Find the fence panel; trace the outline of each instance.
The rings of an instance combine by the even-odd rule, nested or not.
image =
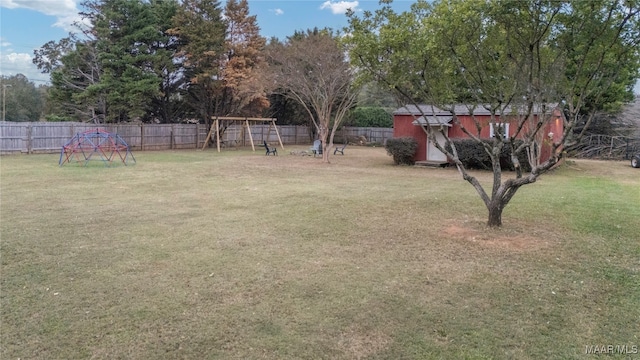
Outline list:
[[[0,152],[3,153],[26,152],[28,144],[28,127],[18,123],[4,122],[0,122]]]
[[[148,125],[144,124],[139,126],[143,127],[142,128],[142,150],[150,150],[171,149],[171,124],[162,124]]]
[[[393,129],[391,128],[360,127],[343,127],[336,135],[334,140],[336,143],[341,141],[345,138],[349,138],[358,137],[364,136],[367,142],[372,142],[384,144],[386,140],[393,137]]]
[[[193,125],[185,124],[174,124],[172,129],[173,141],[173,149],[192,149],[198,147],[197,129]]]
[[[105,130],[114,132],[123,139],[132,150],[142,150],[142,140],[141,125],[137,124],[119,124],[114,126],[109,130],[105,129]]]
[[[70,136],[69,128],[63,124],[57,123],[32,123],[27,126],[27,132],[30,133],[29,139],[27,147],[27,152],[37,152],[39,153],[44,152],[59,151],[62,146],[69,140]]]

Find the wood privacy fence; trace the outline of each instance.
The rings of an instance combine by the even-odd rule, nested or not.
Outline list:
[[[198,149],[202,149],[209,130],[206,124],[95,124],[68,122],[0,122],[0,153],[4,154],[17,153],[52,153],[59,152],[62,146],[77,133],[99,128],[118,135],[134,150]],[[393,135],[393,129],[385,128],[367,128],[345,127],[336,133],[335,142],[340,143],[346,138],[365,136],[367,142],[377,142],[382,144]],[[284,145],[299,144],[311,144],[313,137],[308,126],[285,125],[277,126]],[[250,146],[249,134],[239,125],[226,128],[220,142],[225,146]],[[274,131],[268,134],[269,125],[251,125],[251,135],[256,145],[261,145],[263,140],[270,142],[277,142],[277,137]]]

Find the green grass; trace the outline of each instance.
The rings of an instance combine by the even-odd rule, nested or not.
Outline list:
[[[5,156],[0,159],[1,313],[1,359],[232,359],[583,359],[587,345],[640,345],[640,172],[621,162],[574,161],[520,190],[504,212],[502,229],[485,228],[486,210],[473,189],[453,170],[393,166],[383,148],[351,148],[324,165],[318,158],[287,155],[267,158],[261,151],[179,151],[135,153],[137,164],[129,167],[58,167],[56,155]],[[490,174],[476,173],[486,183]]]

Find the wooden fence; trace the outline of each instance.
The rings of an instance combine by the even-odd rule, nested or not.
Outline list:
[[[94,124],[65,122],[0,122],[0,154],[21,153],[52,153],[59,152],[62,146],[77,133],[99,128],[118,135],[134,150],[198,149],[203,147],[209,130],[206,124]],[[336,133],[335,142],[340,143],[346,138],[365,136],[367,142],[374,142],[383,143],[393,135],[393,129],[383,128],[366,128],[344,127]],[[308,126],[285,125],[277,127],[284,144],[311,144],[313,137]],[[229,126],[224,132],[220,142],[226,146],[249,146],[250,142],[248,134],[241,126]],[[274,143],[278,141],[275,131],[269,132],[269,125],[251,125],[251,135],[255,144],[261,144],[263,140]]]

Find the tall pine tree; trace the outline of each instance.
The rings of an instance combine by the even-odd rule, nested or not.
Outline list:
[[[105,91],[107,95],[108,110],[107,119],[116,122],[141,118],[148,114],[152,100],[161,97],[162,70],[173,58],[172,53],[163,49],[157,45],[171,42],[163,28],[167,25],[166,13],[153,11],[161,3],[156,1],[149,2],[138,0],[103,0],[93,5],[97,11],[94,19],[93,28],[97,38],[96,46],[99,54],[99,60],[103,72],[99,83],[93,86],[95,91]]]

